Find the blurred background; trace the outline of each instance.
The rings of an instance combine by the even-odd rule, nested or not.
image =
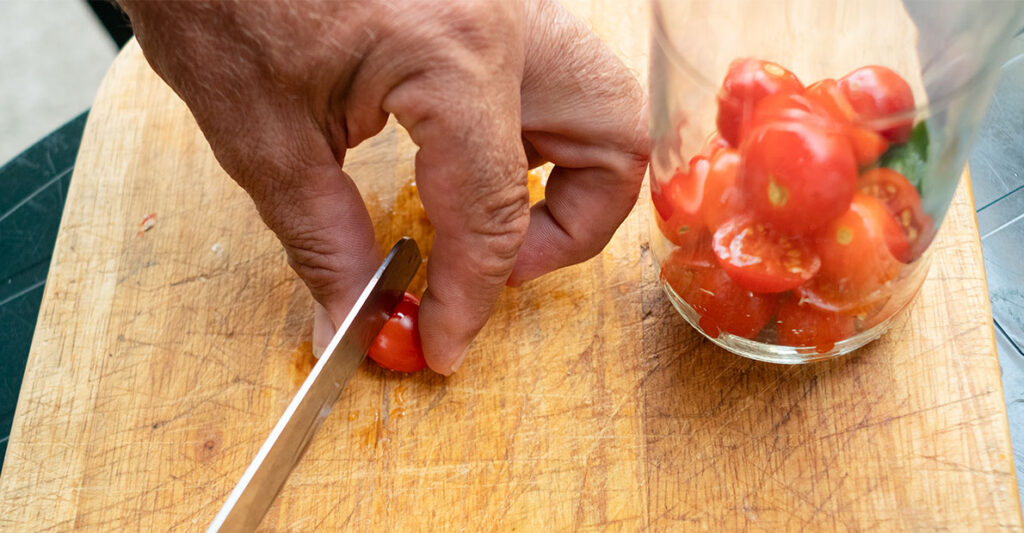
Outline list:
[[[0,167],[22,151],[90,106],[100,82],[118,49],[91,6],[101,4],[98,8],[113,11],[113,6],[107,2],[88,3],[84,0],[0,0],[0,75]]]

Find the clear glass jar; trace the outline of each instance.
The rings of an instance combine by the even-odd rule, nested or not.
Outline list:
[[[790,0],[654,0],[650,79],[651,101],[651,241],[665,293],[686,320],[714,342],[742,356],[779,363],[809,362],[850,352],[879,336],[913,298],[926,276],[931,242],[949,206],[977,128],[984,115],[1011,37],[1021,28],[1024,3],[1015,1],[856,0],[852,1]]]

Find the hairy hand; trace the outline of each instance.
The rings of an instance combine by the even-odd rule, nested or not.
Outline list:
[[[221,165],[252,197],[262,218],[285,245],[291,264],[326,312],[317,317],[320,331],[328,320],[338,325],[381,260],[369,216],[352,180],[343,171],[345,151],[379,132],[393,114],[417,145],[416,180],[424,208],[436,231],[422,303],[420,330],[426,359],[433,370],[449,375],[457,368],[476,333],[483,327],[504,284],[516,284],[593,256],[601,250],[635,203],[647,159],[646,123],[643,94],[632,74],[578,21],[552,0],[391,1],[197,0],[174,2],[122,0],[149,63],[189,106]],[[529,207],[525,170],[547,161],[555,163],[542,202]]]

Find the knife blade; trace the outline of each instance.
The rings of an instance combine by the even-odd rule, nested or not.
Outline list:
[[[342,390],[364,359],[369,347],[400,300],[422,261],[417,245],[413,239],[404,237],[395,244],[362,292],[351,310],[304,382],[209,526],[207,532],[254,531],[259,524],[308,446],[317,430],[330,413]]]

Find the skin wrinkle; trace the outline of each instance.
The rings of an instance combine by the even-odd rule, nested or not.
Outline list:
[[[437,229],[421,311],[421,335],[429,365],[444,374],[456,367],[476,332],[483,326],[505,282],[521,282],[592,256],[602,248],[634,204],[646,163],[646,123],[643,94],[635,78],[596,37],[557,3],[544,0],[468,0],[450,3],[421,0],[308,2],[297,0],[190,0],[171,3],[123,0],[148,62],[187,104],[223,168],[253,199],[262,218],[282,241],[292,266],[334,318],[344,317],[361,285],[381,260],[369,215],[352,180],[341,169],[347,149],[380,132],[392,113],[418,146],[415,177],[426,213]],[[548,200],[530,209],[526,167],[548,160],[559,166],[548,186]]]

